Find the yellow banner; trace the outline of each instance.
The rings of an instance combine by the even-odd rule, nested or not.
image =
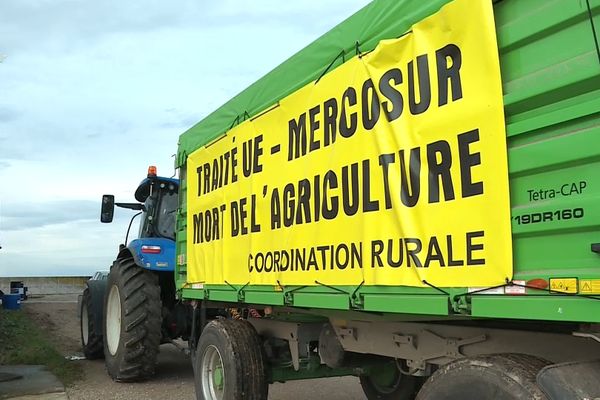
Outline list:
[[[399,39],[383,40],[373,52],[358,56],[292,94],[256,118],[243,122],[217,141],[192,153],[187,160],[187,245],[188,281],[221,284],[316,285],[316,281],[330,285],[394,285],[450,287],[493,286],[512,277],[512,262],[507,157],[500,72],[491,1],[456,0],[414,26],[410,32]]]

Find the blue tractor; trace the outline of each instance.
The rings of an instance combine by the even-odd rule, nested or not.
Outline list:
[[[150,167],[147,176],[134,192],[137,203],[115,203],[113,195],[104,195],[102,200],[101,221],[105,223],[112,222],[115,206],[138,211],[131,219],[124,244],[119,245],[119,251],[106,279],[90,279],[81,300],[81,334],[84,353],[88,358],[105,358],[107,370],[113,380],[126,382],[146,379],[153,375],[160,344],[179,338],[187,339],[190,329],[191,307],[178,301],[176,297],[174,277],[175,249],[175,228],[179,183],[177,179],[156,176],[156,167]],[[141,218],[138,237],[127,242],[133,221],[137,216]]]

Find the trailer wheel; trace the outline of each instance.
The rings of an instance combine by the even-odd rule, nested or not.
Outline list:
[[[403,374],[397,368],[394,361],[384,368],[380,368],[369,375],[363,375],[359,377],[363,391],[368,400],[414,400],[417,392],[422,384],[422,378]]]
[[[97,359],[103,357],[103,344],[102,335],[97,332],[95,322],[98,320],[97,313],[102,311],[99,304],[94,304],[94,300],[88,287],[86,287],[82,296],[80,314],[81,315],[80,322],[81,342],[84,355],[88,359]]]
[[[109,374],[113,380],[125,382],[136,381],[146,379],[154,374],[157,356],[161,339],[161,310],[160,289],[157,276],[151,272],[136,265],[131,258],[115,260],[108,277],[104,306],[105,317],[103,326],[105,363]]]
[[[546,400],[547,398],[536,384],[536,373],[550,362],[531,356],[519,354],[501,354],[463,359],[447,364],[439,369],[427,380],[418,394],[417,400],[443,400],[448,399],[477,400]]]
[[[247,321],[218,319],[212,321],[206,326],[201,334],[194,360],[194,368],[196,399],[201,400],[267,400],[268,386],[262,348],[258,335],[252,326]]]

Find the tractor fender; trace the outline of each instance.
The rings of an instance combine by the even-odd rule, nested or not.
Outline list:
[[[163,238],[139,238],[130,241],[127,246],[121,245],[117,256],[117,260],[124,260],[128,258],[133,258],[135,264],[144,269],[161,272],[174,272],[175,256],[175,241]],[[156,246],[161,248],[160,253],[154,254],[143,254],[143,246]]]
[[[103,316],[104,300],[107,284],[107,280],[88,280],[87,284],[91,297],[91,306],[93,311],[94,312],[90,314],[93,315],[94,321],[94,333],[101,337],[103,333],[102,331],[103,327]]]
[[[141,260],[140,262],[139,256],[136,251],[135,251],[130,248],[120,244],[119,248],[119,252],[116,259],[121,260],[126,259],[132,257],[134,260],[135,264],[139,266],[141,265]]]

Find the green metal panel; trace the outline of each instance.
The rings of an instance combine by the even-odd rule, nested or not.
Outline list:
[[[223,290],[205,290],[205,294],[209,299],[214,301],[233,302],[237,302],[240,300],[237,292],[230,289],[224,285],[220,288]]]
[[[449,301],[448,297],[439,295],[397,295],[371,294],[364,296],[364,309],[371,311],[387,312],[413,314],[413,313],[432,315],[446,315],[449,311]]]
[[[590,251],[591,244],[600,242],[600,185],[598,172],[600,167],[600,65],[586,2],[572,1],[513,1],[500,2],[495,9],[500,47],[500,55],[505,95],[505,107],[507,124],[515,278],[525,280],[536,278],[565,277],[569,276],[599,278],[600,256]],[[473,303],[474,310],[489,299],[477,298]],[[546,317],[560,319],[554,312],[548,312]],[[597,3],[592,11],[598,15],[599,8]],[[587,300],[593,305],[600,306],[597,301]]]
[[[197,289],[185,288],[181,290],[181,295],[183,298],[190,299],[204,299],[205,295],[204,290],[200,289]]]
[[[582,313],[586,315],[586,321],[596,323],[600,322],[600,313],[598,313],[598,301],[590,301],[589,299],[572,297],[555,297],[551,298],[545,296],[512,297],[482,296],[473,305],[472,312],[473,316],[492,318],[504,318],[534,320],[571,321],[578,322],[582,320],[581,317]]]
[[[186,261],[187,257],[187,217],[187,182],[185,174],[185,168],[181,168],[180,173],[179,202],[179,207],[176,218],[176,254],[177,254],[175,266],[175,280],[176,288],[180,288],[185,287],[187,275],[187,265]]]
[[[600,255],[591,251],[591,244],[600,242],[600,53],[593,32],[600,33],[600,0],[502,0],[494,4],[503,85],[508,144],[515,279],[520,280],[559,278],[600,279]],[[568,296],[529,289],[521,296],[468,294],[466,287],[446,290],[393,287],[285,287],[281,292],[272,287],[249,286],[237,292],[224,285],[218,290],[183,289],[182,297],[189,298],[231,299],[260,304],[442,316],[459,313],[478,317],[565,321],[600,322],[600,301],[592,297]],[[226,132],[238,116],[252,117],[294,91],[319,77],[334,58],[334,66],[353,55],[357,40],[362,51],[371,50],[382,39],[400,36],[414,23],[438,10],[447,0],[423,2],[415,0],[376,0],[365,8],[278,67],[186,132],[181,136],[177,164],[183,167],[187,155]],[[185,255],[185,175],[181,192],[182,211],[178,216],[178,255]],[[185,287],[186,267],[184,257],[178,259],[176,276],[177,288]],[[345,56],[336,58],[342,48]]]
[[[294,294],[294,306],[313,308],[325,308],[343,310],[351,309],[348,295],[340,294],[300,293]]]
[[[250,290],[245,291],[244,298],[246,303],[253,304],[261,304],[282,306],[285,304],[283,292],[279,292],[270,290],[267,291],[263,290]]]

